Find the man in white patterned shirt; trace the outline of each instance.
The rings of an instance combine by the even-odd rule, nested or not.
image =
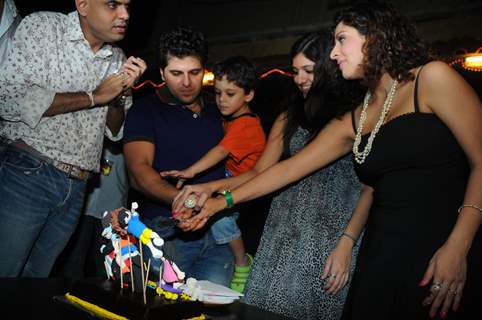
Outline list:
[[[98,171],[104,134],[113,141],[121,139],[125,113],[132,101],[128,93],[130,88],[146,69],[143,59],[132,57],[126,60],[122,50],[110,44],[124,38],[129,18],[129,0],[75,0],[77,10],[67,15],[51,12],[38,12],[25,17],[16,31],[12,48],[0,74],[0,136],[3,140],[0,150],[0,237],[0,250],[4,253],[0,263],[0,277],[47,277],[58,255],[66,244],[77,224],[83,202],[86,181],[91,171]]]

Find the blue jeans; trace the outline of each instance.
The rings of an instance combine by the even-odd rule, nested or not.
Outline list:
[[[168,218],[162,217],[158,217],[154,219],[144,219],[143,223],[164,238],[165,242],[163,249],[164,255],[169,259],[175,262],[181,270],[186,273],[186,277],[192,277],[198,280],[206,280],[226,286],[229,286],[234,269],[234,258],[232,252],[227,244],[222,245],[216,244],[210,230],[203,229],[201,232],[188,232],[184,233],[174,227],[169,227],[161,224]],[[159,272],[159,263],[151,261],[151,266],[154,274]],[[143,250],[145,259],[147,250]],[[166,235],[172,235],[167,238]]]
[[[77,224],[80,215],[85,189],[85,181],[71,179],[64,173],[40,159],[26,152],[10,147],[0,146],[0,194],[2,199],[0,203],[0,250],[3,254],[0,260],[0,277],[48,277],[55,260],[67,243]]]
[[[217,244],[227,244],[233,240],[241,237],[241,232],[236,222],[236,220],[239,214],[237,212],[233,212],[227,214],[216,221],[212,224],[211,229],[212,235],[214,239]]]

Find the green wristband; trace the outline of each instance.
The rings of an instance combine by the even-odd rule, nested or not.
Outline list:
[[[222,193],[225,199],[227,204],[227,208],[232,208],[234,205],[234,201],[232,195],[233,194],[229,191],[227,190]]]

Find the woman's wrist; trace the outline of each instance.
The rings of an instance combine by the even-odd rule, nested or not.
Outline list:
[[[199,173],[197,172],[195,167],[189,167],[184,170],[184,171],[186,175],[190,178],[194,177]]]
[[[211,193],[212,194],[216,193],[220,194],[225,190],[229,189],[230,188],[226,187],[224,183],[221,182],[225,179],[219,179],[221,180],[217,180],[206,183]]]
[[[459,207],[458,212],[460,214],[462,210],[467,208],[473,210],[477,211],[482,214],[482,207],[477,205],[471,204],[464,204]]]
[[[468,256],[467,255],[470,250],[472,242],[472,241],[473,240],[468,238],[464,235],[455,234],[452,232],[446,241],[444,245],[444,247],[445,247],[455,252],[457,252],[461,253],[465,256]]]
[[[216,194],[216,190],[212,184],[212,182],[207,182],[205,183],[204,183],[196,185],[197,187],[197,189],[195,189],[197,192],[205,194],[209,197],[211,197],[215,192]]]
[[[224,197],[224,195],[220,194],[215,198],[214,198],[216,201],[215,207],[216,212],[222,211],[223,210],[227,208],[227,203]]]
[[[340,237],[340,238],[339,242],[349,244],[351,247],[352,248],[354,247],[357,241],[355,237],[347,233],[343,233]]]

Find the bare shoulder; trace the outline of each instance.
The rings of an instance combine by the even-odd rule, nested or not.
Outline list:
[[[419,73],[420,88],[422,99],[426,100],[427,104],[431,107],[437,106],[434,101],[440,102],[441,99],[446,99],[449,97],[459,97],[462,95],[472,94],[473,89],[470,86],[465,80],[455,69],[444,62],[440,61],[432,61],[424,66]]]
[[[474,90],[470,85],[455,69],[443,62],[439,61],[433,61],[424,66],[419,73],[419,82],[421,107],[426,106],[430,112],[435,112],[438,116],[443,118],[443,113],[456,112],[462,108],[472,108],[480,103]]]
[[[432,61],[428,63],[420,70],[419,77],[421,83],[429,85],[432,84],[441,85],[439,84],[449,83],[453,81],[458,81],[463,80],[456,70],[455,70],[450,66],[446,63],[442,61]]]

